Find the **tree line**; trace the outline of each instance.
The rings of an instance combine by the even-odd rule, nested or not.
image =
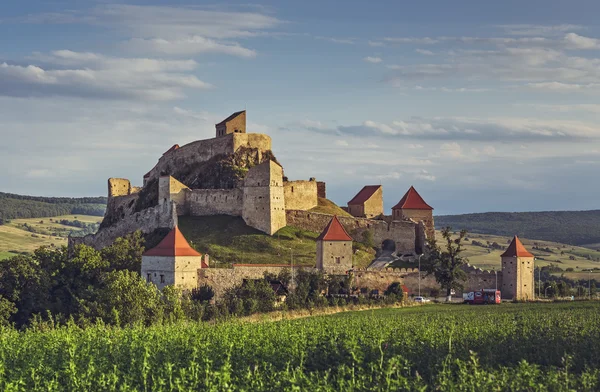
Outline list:
[[[0,225],[10,219],[50,217],[63,215],[76,214],[84,215],[103,216],[106,208],[107,198],[101,197],[67,198],[25,196],[6,193],[0,193]]]
[[[473,233],[507,236],[511,237],[515,234],[526,238],[558,242],[573,245],[583,245],[600,243],[600,210],[591,210],[589,211],[560,211],[538,212],[493,212],[458,215],[435,216],[435,222],[441,227],[451,226],[456,228],[465,229]]]

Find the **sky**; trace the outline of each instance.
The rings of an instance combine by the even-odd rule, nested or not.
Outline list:
[[[412,184],[439,215],[491,211],[585,210],[599,208],[600,120],[600,1],[378,1],[266,1],[261,3],[180,1],[148,1],[2,0],[0,10],[0,191],[43,196],[105,196],[108,177],[129,178],[135,186],[169,146],[214,137],[214,125],[235,111],[247,109],[248,132],[266,133],[273,138],[273,150],[290,180],[314,178],[327,182],[328,197],[343,206],[365,185],[382,184],[387,214]]]

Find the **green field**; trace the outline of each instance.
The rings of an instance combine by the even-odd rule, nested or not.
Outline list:
[[[101,221],[103,217],[80,215],[66,215],[48,218],[12,219],[9,224],[0,225],[0,259],[8,256],[5,252],[31,252],[41,246],[55,245],[56,246],[67,245],[67,237],[69,232],[76,232],[82,230],[79,228],[60,224],[59,220],[66,220],[73,221],[78,220],[85,223],[97,223]],[[26,230],[24,225],[31,227],[33,231]]]
[[[427,391],[519,391],[592,391],[600,389],[600,303],[503,304],[495,306],[431,305],[410,308],[373,310],[274,322],[248,323],[237,320],[216,324],[182,322],[162,326],[118,328],[99,325],[83,329],[73,326],[37,331],[18,332],[11,329],[0,330],[0,389],[15,391],[196,391],[285,391],[289,390],[352,391]]]

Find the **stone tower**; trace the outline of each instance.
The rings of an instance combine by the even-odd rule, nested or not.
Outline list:
[[[527,251],[516,235],[505,252],[501,255],[502,261],[502,284],[501,289],[503,298],[519,300],[534,300],[534,255]]]
[[[242,216],[247,225],[251,226],[268,234],[272,235],[282,228],[286,226],[286,219],[284,189],[283,184],[283,168],[271,159],[250,169],[244,181],[243,190],[243,211]]]
[[[317,239],[317,256],[316,267],[326,273],[334,275],[343,275],[352,268],[352,260],[353,254],[352,245],[353,241],[345,229],[341,224],[335,215]]]
[[[141,276],[148,282],[154,283],[159,289],[163,289],[166,285],[173,285],[185,290],[190,290],[197,287],[197,273],[198,269],[202,268],[202,256],[191,247],[177,226],[176,225],[157,246],[143,253],[142,257]]]
[[[423,222],[425,226],[427,238],[435,238],[435,231],[433,215],[433,208],[426,203],[413,186],[412,185],[402,198],[392,209],[392,216],[393,220],[411,219],[416,222]]]
[[[234,113],[221,122],[215,125],[216,129],[216,137],[224,136],[228,134],[237,133],[246,133],[246,111],[242,110]]]
[[[348,212],[355,217],[374,218],[384,214],[383,204],[382,185],[367,185],[369,186],[364,186],[354,198],[348,202]]]

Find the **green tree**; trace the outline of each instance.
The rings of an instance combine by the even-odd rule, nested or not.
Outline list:
[[[428,239],[428,249],[426,250],[425,261],[426,269],[428,275],[433,274],[436,280],[446,292],[447,301],[451,301],[451,293],[453,289],[461,290],[463,287],[462,281],[466,280],[466,274],[462,267],[468,260],[460,255],[463,253],[462,242],[468,231],[462,230],[457,237],[453,238],[451,228],[447,227],[442,230],[442,236],[445,242],[443,249],[439,247],[435,238]]]
[[[387,288],[384,293],[386,296],[394,298],[398,301],[402,301],[404,297],[404,292],[402,288],[402,284],[399,282],[392,282]]]
[[[145,241],[140,230],[135,232],[124,237],[116,239],[113,244],[107,247],[102,250],[102,258],[109,262],[111,269],[118,270],[126,269],[135,272],[140,272],[142,255],[145,249],[144,244]]]

